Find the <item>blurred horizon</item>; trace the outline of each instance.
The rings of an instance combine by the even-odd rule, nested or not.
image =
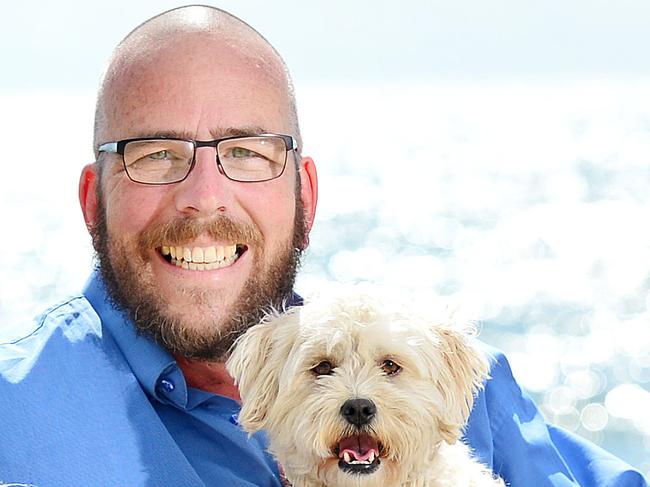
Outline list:
[[[650,42],[647,20],[650,16],[650,4],[642,0],[625,0],[614,4],[605,0],[549,0],[535,4],[506,0],[485,3],[478,0],[461,0],[451,3],[440,0],[419,0],[400,5],[384,0],[305,2],[286,0],[277,2],[224,0],[209,3],[239,16],[263,34],[285,58],[297,85],[315,81],[350,81],[463,79],[477,80],[575,77],[650,76],[650,62],[644,50]],[[79,0],[64,0],[54,3],[42,0],[26,3],[13,2],[6,5],[0,23],[0,56],[5,67],[0,83],[0,91],[32,90],[44,87],[62,90],[94,90],[106,61],[115,45],[137,25],[152,16],[184,3],[168,0],[133,2],[118,0],[104,4]]]

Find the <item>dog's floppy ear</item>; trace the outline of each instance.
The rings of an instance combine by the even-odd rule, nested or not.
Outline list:
[[[440,338],[439,347],[443,362],[442,370],[438,370],[438,387],[445,401],[445,408],[440,413],[441,422],[440,426],[444,439],[449,443],[453,443],[460,437],[461,431],[468,419],[472,408],[475,396],[487,378],[489,368],[486,358],[473,346],[462,332],[446,327],[437,327],[436,332]]]
[[[253,326],[235,342],[234,348],[226,364],[227,369],[237,385],[242,399],[242,406],[239,416],[239,422],[244,429],[251,433],[265,428],[269,410],[277,398],[279,377],[281,369],[278,359],[285,349],[288,353],[293,343],[293,333],[287,332],[287,327],[292,326],[294,321],[298,321],[298,313],[292,309],[283,314],[274,314],[267,317],[259,324]]]

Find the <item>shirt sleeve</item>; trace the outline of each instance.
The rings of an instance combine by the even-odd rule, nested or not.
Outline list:
[[[563,487],[567,486],[594,487],[649,487],[646,479],[629,465],[593,444],[575,435],[547,423],[534,403],[515,381],[509,364],[503,353],[485,345],[485,350],[491,361],[490,378],[486,383],[485,388],[477,398],[466,431],[465,438],[479,460],[489,466],[512,487]]]

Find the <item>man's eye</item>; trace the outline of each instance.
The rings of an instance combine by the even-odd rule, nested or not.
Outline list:
[[[383,371],[388,375],[393,375],[399,373],[402,369],[402,367],[391,359],[388,359],[384,360],[381,366]]]
[[[261,157],[258,153],[249,149],[242,147],[235,147],[230,150],[229,156],[233,158],[246,158]]]
[[[315,366],[311,370],[315,375],[319,376],[326,375],[330,375],[333,373],[334,367],[331,362],[327,361],[322,361]]]
[[[161,150],[156,152],[152,153],[147,156],[149,159],[156,160],[166,160],[171,158],[174,156],[167,150]]]

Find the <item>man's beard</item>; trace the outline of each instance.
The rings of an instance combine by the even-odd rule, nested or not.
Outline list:
[[[296,193],[295,217],[291,241],[275,255],[267,268],[263,266],[264,238],[256,227],[239,223],[221,214],[208,220],[186,217],[148,228],[138,235],[137,243],[140,253],[131,260],[123,246],[112,239],[108,232],[103,192],[99,183],[97,191],[98,205],[97,220],[91,231],[98,266],[110,299],[115,306],[128,314],[137,332],[150,338],[173,354],[196,360],[224,361],[235,340],[250,327],[258,323],[270,309],[282,309],[291,298],[302,251],[306,244],[305,218],[299,189]],[[182,310],[169,308],[165,296],[156,285],[152,276],[141,271],[133,262],[147,263],[146,252],[166,242],[180,244],[194,240],[201,235],[207,235],[218,241],[254,243],[257,250],[251,274],[229,312],[223,309],[226,303],[219,303],[213,292],[182,288],[179,282],[179,292],[184,293],[188,306],[202,305],[207,310],[215,309],[215,316],[205,316],[203,326],[199,327],[181,315]]]

